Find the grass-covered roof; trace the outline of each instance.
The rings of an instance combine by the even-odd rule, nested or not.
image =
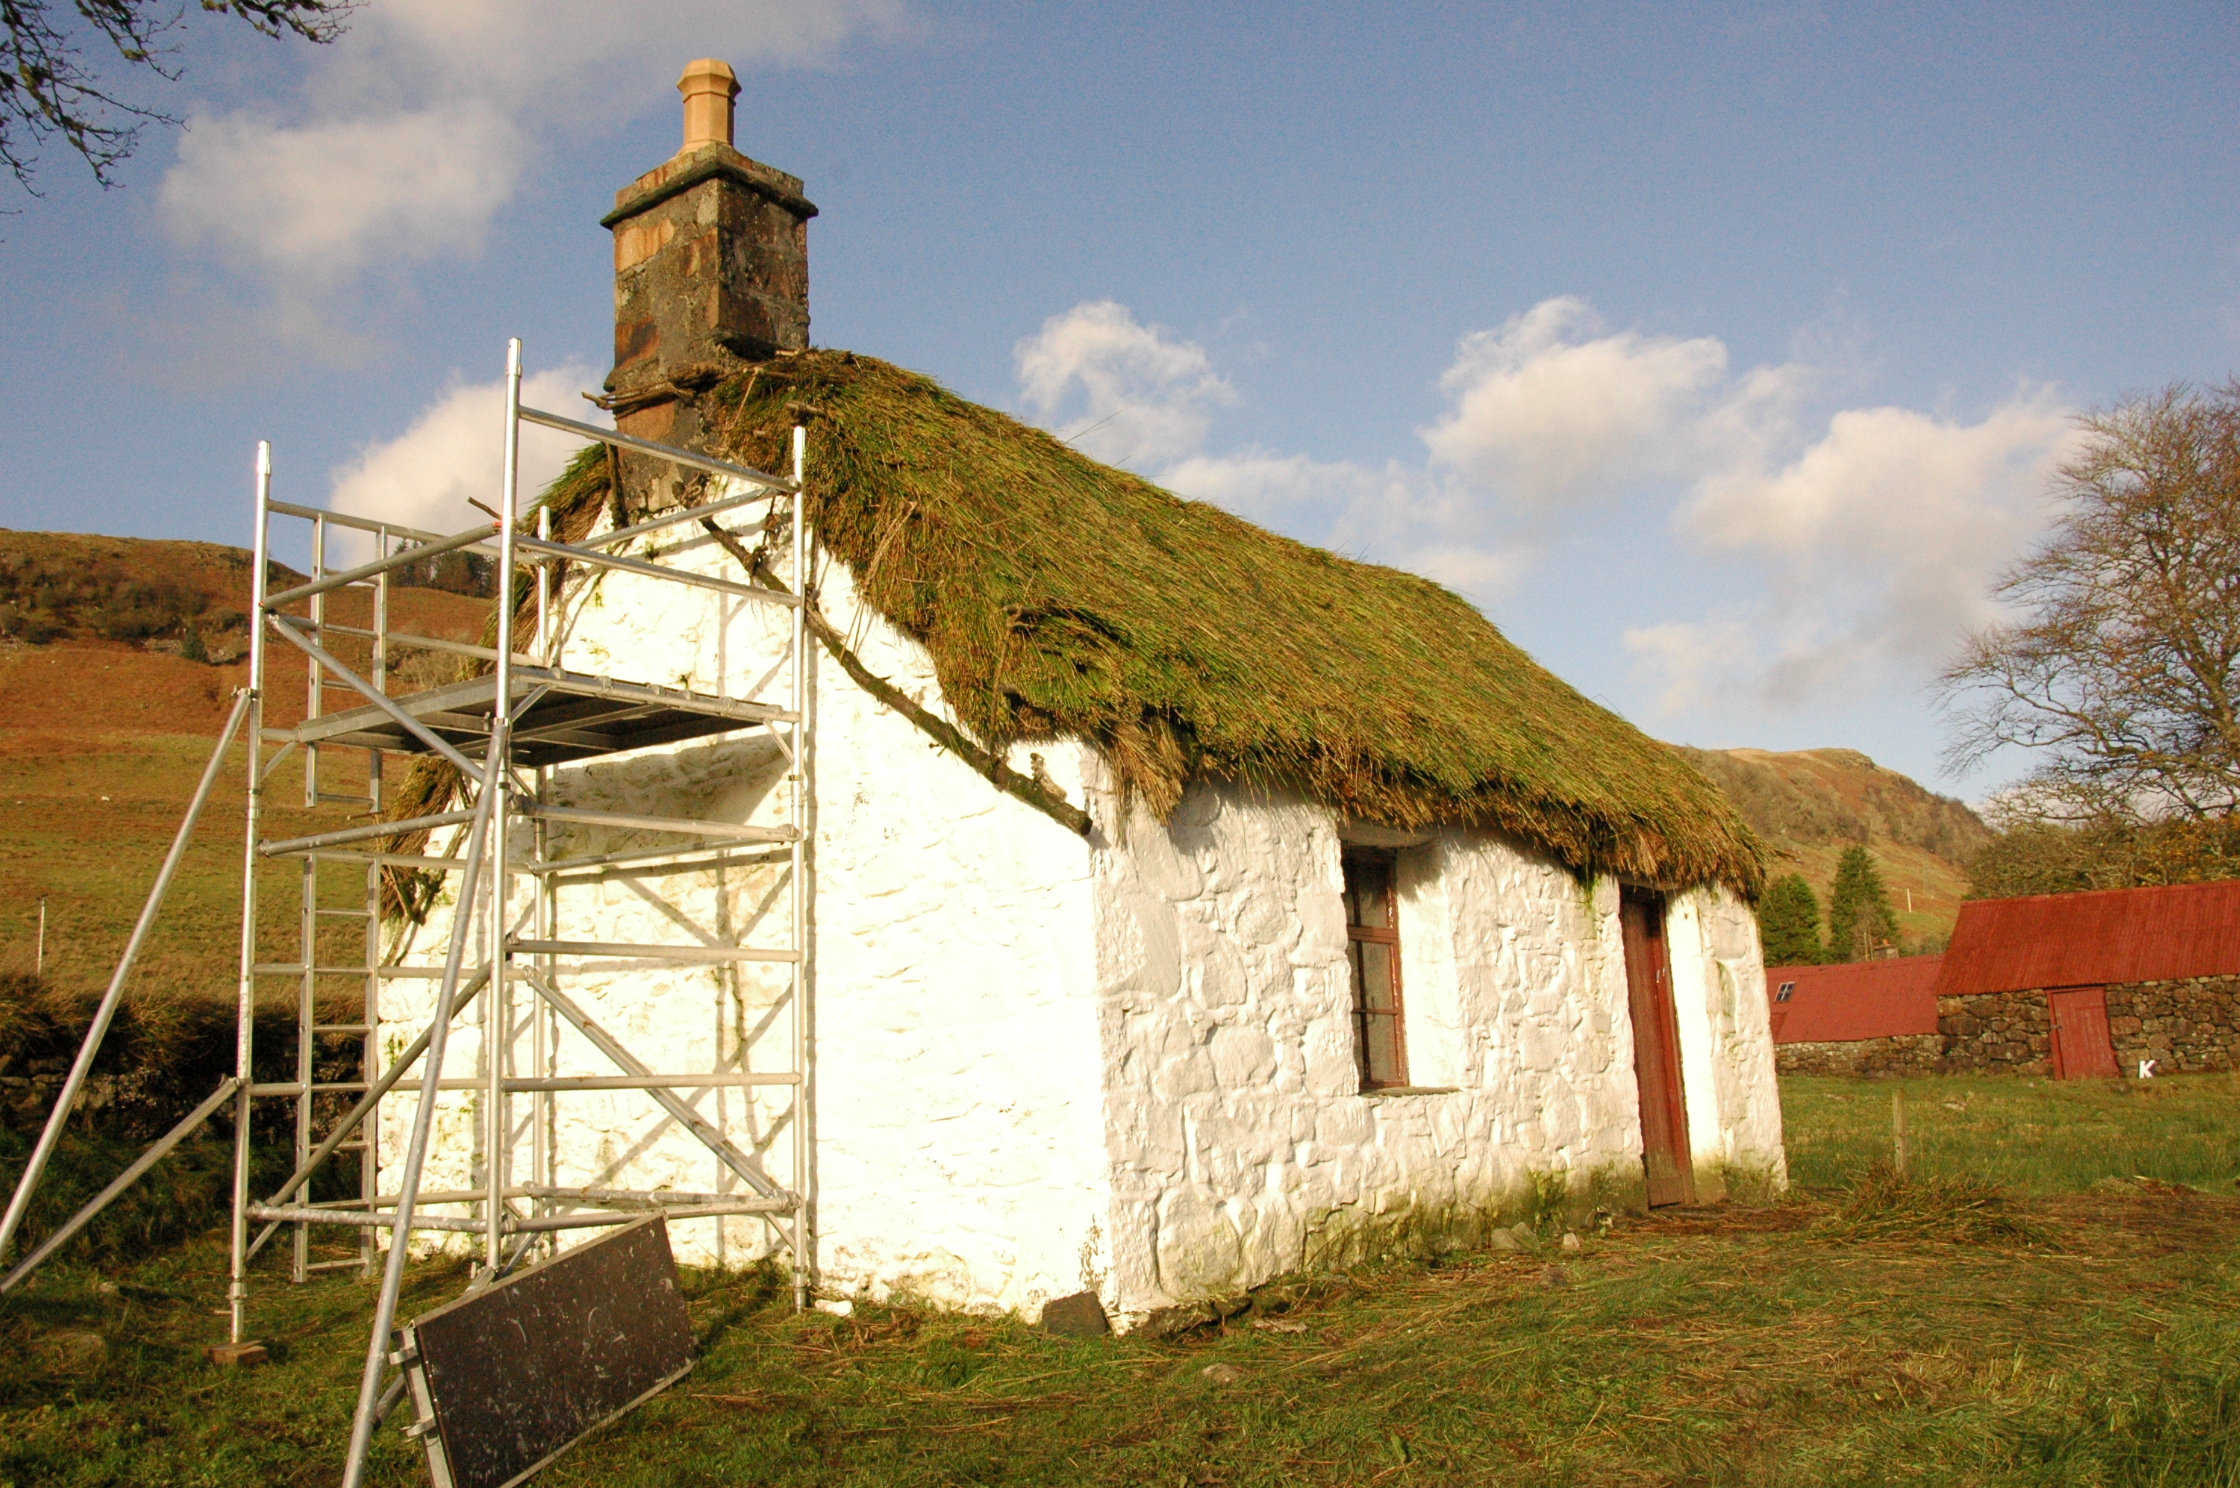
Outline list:
[[[1671,888],[1718,881],[1754,897],[1763,874],[1759,845],[1723,796],[1683,758],[1544,670],[1463,599],[1427,579],[1306,546],[1092,460],[1051,436],[892,365],[843,351],[809,351],[760,365],[701,395],[701,417],[726,455],[762,469],[784,468],[793,424],[810,424],[807,511],[823,549],[848,565],[865,600],[929,649],[946,701],[964,725],[990,743],[1079,736],[1099,746],[1126,785],[1163,816],[1197,773],[1298,788],[1356,817],[1410,828],[1440,821],[1483,826],[1540,849],[1579,874],[1611,872]]]

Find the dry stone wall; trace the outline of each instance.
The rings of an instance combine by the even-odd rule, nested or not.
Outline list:
[[[2122,1069],[2134,1074],[2141,1060],[2157,1060],[2160,1073],[2222,1071],[2240,1068],[2240,975],[2108,985],[2106,998],[2111,1034]]]
[[[1940,996],[1938,1021],[1946,1073],[2002,1071],[2046,1075],[2052,1073],[2050,1013],[2046,996],[2041,990]]]
[[[1876,1077],[1914,1077],[1939,1074],[1945,1071],[1943,1035],[1919,1034],[1837,1042],[1795,1042],[1776,1046],[1777,1069],[1781,1075],[1850,1075]]]
[[[2107,985],[2105,995],[2110,1035],[2120,1070],[2134,1076],[2142,1060],[2155,1060],[2162,1074],[2240,1069],[2240,975],[2177,980]],[[1944,1046],[1944,1068],[1949,1072],[2001,1070],[2029,1074],[2052,1074],[2050,1013],[2047,990],[2031,990],[1940,997],[1939,1024]]]

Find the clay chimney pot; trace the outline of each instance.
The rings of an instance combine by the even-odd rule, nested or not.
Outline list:
[[[741,87],[732,68],[720,59],[704,58],[687,63],[677,87],[683,96],[684,134],[682,150],[687,152],[708,144],[732,145],[734,100]]]

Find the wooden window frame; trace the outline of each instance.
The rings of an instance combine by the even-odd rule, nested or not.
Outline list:
[[[1410,1087],[1408,1083],[1401,949],[1398,921],[1398,852],[1388,849],[1344,847],[1341,852],[1341,896],[1347,923],[1350,1016],[1357,1072],[1362,1094]],[[1369,1019],[1383,1015],[1370,1012],[1354,945],[1365,942],[1386,945],[1391,984],[1393,1069],[1389,1079],[1376,1079],[1370,1067]],[[1387,928],[1354,924],[1352,864],[1365,860],[1384,864]]]

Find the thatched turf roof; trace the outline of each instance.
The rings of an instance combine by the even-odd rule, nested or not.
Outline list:
[[[865,600],[930,651],[946,701],[964,725],[989,743],[1079,737],[1099,745],[1125,785],[1164,816],[1194,774],[1297,787],[1353,816],[1409,828],[1443,821],[1486,827],[1542,851],[1582,876],[1608,872],[1671,888],[1718,882],[1754,897],[1764,875],[1759,845],[1724,797],[1683,758],[1545,671],[1462,598],[1423,578],[1305,546],[1091,460],[1049,435],[892,365],[844,352],[811,351],[765,363],[701,395],[701,416],[728,456],[762,469],[783,469],[794,422],[810,424],[808,512],[824,550],[848,565]],[[606,493],[590,459],[555,486],[556,504],[580,514]]]

